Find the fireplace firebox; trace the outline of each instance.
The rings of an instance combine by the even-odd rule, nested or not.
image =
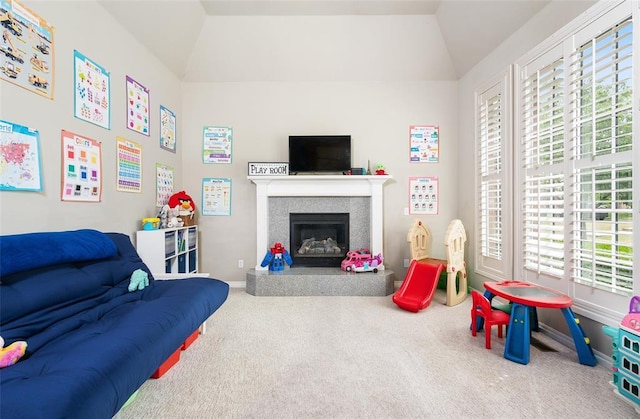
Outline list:
[[[339,267],[349,248],[349,213],[289,213],[290,225],[290,254],[293,260],[292,268],[299,267]]]

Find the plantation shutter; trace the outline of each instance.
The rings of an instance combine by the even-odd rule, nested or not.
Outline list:
[[[521,101],[520,112],[521,130],[522,168],[524,172],[524,184],[522,190],[522,247],[524,268],[531,271],[561,277],[563,273],[564,261],[564,198],[565,180],[563,175],[565,138],[564,133],[564,60],[557,49],[551,51],[544,59],[529,64],[523,70],[520,95]]]
[[[573,202],[574,230],[572,248],[574,256],[574,279],[579,283],[627,295],[633,291],[632,236],[633,229],[632,194],[632,138],[633,28],[632,19],[628,18],[598,35],[579,44],[571,58],[572,83],[571,92],[574,110],[571,122],[575,163]]]
[[[511,207],[510,192],[504,189],[507,184],[506,176],[511,173],[509,165],[505,165],[505,158],[510,152],[508,145],[510,137],[511,101],[509,95],[511,91],[511,67],[506,72],[490,83],[486,89],[476,93],[476,142],[478,151],[477,168],[477,199],[478,205],[477,236],[479,252],[476,253],[477,270],[494,278],[510,278],[511,269],[509,264],[510,255],[505,255],[505,247],[510,244],[509,229],[502,228],[512,222],[507,209]]]

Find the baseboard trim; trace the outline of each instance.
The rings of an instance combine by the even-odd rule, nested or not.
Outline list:
[[[246,281],[223,281],[226,282],[229,286],[231,288],[237,288],[246,289]]]

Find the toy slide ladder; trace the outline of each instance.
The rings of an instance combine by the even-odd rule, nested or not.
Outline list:
[[[580,323],[579,319],[576,318],[570,307],[562,308],[563,315],[571,332],[579,358],[579,362],[584,365],[593,366],[597,365],[597,360],[594,355],[592,347],[591,347],[589,338],[585,335]]]

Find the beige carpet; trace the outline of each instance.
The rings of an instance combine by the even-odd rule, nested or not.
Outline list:
[[[183,353],[180,362],[159,379],[146,381],[134,402],[121,411],[121,418],[439,418],[638,418],[636,411],[612,391],[610,371],[603,367],[589,367],[578,364],[576,352],[536,332],[536,337],[553,350],[544,352],[532,346],[530,363],[525,366],[503,359],[504,339],[492,336],[493,350],[484,349],[484,331],[475,338],[470,335],[470,299],[455,307],[444,307],[444,295],[440,290],[430,308],[416,314],[402,311],[393,304],[390,297],[255,297],[233,288],[228,300],[207,322],[207,333],[201,336]]]

